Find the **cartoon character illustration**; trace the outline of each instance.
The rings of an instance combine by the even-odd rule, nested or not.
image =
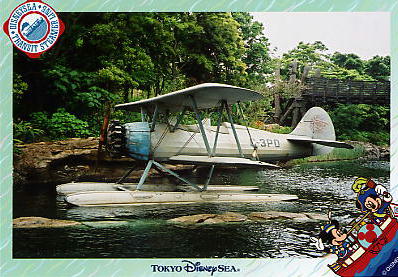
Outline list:
[[[386,216],[387,213],[390,213],[389,208],[390,204],[392,200],[392,196],[388,193],[386,188],[380,184],[376,184],[373,180],[361,177],[360,177],[355,180],[352,186],[353,191],[357,193],[357,200],[356,204],[359,209],[363,212],[372,212],[375,219],[379,221]]]
[[[328,215],[329,219],[329,223],[321,227],[321,230],[317,238],[311,236],[311,239],[318,250],[324,251],[330,253],[336,254],[340,258],[344,257],[348,252],[352,250],[352,245],[356,242],[349,237],[347,239],[347,234],[343,232],[338,221],[331,219],[331,214],[329,211]],[[325,243],[331,245],[331,247],[325,247]]]
[[[390,257],[393,250],[391,244],[398,242],[398,223],[396,215],[390,205],[394,207],[395,204],[391,203],[392,197],[384,186],[377,184],[371,179],[361,177],[356,179],[352,186],[353,191],[357,194],[356,201],[357,207],[362,211],[361,215],[345,225],[350,228],[347,232],[342,232],[339,222],[336,220],[331,220],[331,216],[329,211],[329,223],[322,227],[320,232],[317,238],[310,238],[317,249],[333,253],[337,255],[337,260],[332,264],[328,265],[331,270],[338,275],[343,276],[353,276],[359,273],[364,272],[368,273],[373,272],[377,269],[377,263],[373,258],[383,251],[382,257]],[[323,244],[331,244],[330,249]],[[384,247],[389,243],[390,247]]]

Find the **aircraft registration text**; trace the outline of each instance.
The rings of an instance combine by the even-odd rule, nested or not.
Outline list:
[[[279,139],[265,139],[261,138],[261,139],[254,140],[254,142],[257,146],[264,147],[281,147]]]

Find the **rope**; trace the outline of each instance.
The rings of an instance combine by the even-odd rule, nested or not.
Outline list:
[[[153,152],[154,153],[155,153],[157,149],[160,145],[161,143],[164,139],[168,131],[169,127],[168,128],[169,122],[168,117],[167,120],[166,126],[161,135],[158,141],[154,147]]]
[[[372,212],[370,211],[366,213],[357,223],[353,226],[352,227],[347,233],[347,235],[351,233],[366,217]]]

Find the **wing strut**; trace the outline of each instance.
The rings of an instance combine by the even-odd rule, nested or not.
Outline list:
[[[217,128],[212,152],[211,157],[215,156],[216,152],[216,148],[218,140],[219,132],[221,124],[223,111],[224,107],[224,105],[222,101],[220,107],[219,105],[218,116],[219,114]]]
[[[152,120],[151,127],[150,131],[153,132],[155,129],[155,127],[157,119],[159,113],[159,109],[157,104],[155,105],[155,109],[154,111]]]
[[[196,115],[197,121],[205,144],[207,152],[209,157],[211,156],[211,152],[208,140],[203,126],[202,121],[200,114],[198,110],[196,101],[193,95],[190,95],[190,97],[192,101],[192,107]]]
[[[170,131],[171,132],[175,132],[175,131],[181,122],[181,121],[185,114],[187,109],[185,108],[187,107],[184,107],[181,113],[180,113],[174,126],[173,125]]]
[[[227,102],[224,99],[224,105],[227,112],[229,121],[231,125],[235,139],[238,149],[239,153],[242,158],[244,158],[244,157],[239,140],[235,127],[233,123],[233,121],[229,107]]]

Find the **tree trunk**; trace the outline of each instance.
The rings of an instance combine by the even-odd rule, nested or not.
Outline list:
[[[277,92],[274,96],[275,111],[274,114],[274,122],[278,124],[279,124],[282,113],[281,102],[281,95],[278,93]]]

